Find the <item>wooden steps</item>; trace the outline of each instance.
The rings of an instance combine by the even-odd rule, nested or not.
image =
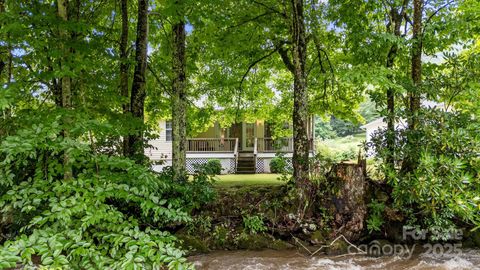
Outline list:
[[[255,160],[254,156],[252,152],[240,152],[239,155],[237,162],[236,174],[254,174],[256,170],[255,165]]]

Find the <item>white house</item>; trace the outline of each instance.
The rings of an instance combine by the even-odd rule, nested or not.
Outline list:
[[[385,117],[380,117],[360,127],[366,131],[366,143],[371,142],[373,136],[376,131],[385,129],[387,128],[387,124],[384,118]],[[426,100],[422,101],[421,106],[425,108],[433,108],[441,110],[445,110],[449,111],[449,107],[447,109],[444,103],[439,103],[432,101],[431,101]],[[395,129],[398,130],[407,127],[407,123],[406,123],[405,119],[400,119],[395,125]]]
[[[187,158],[186,162],[187,170],[192,174],[195,170],[195,164],[204,164],[213,159],[219,159],[223,169],[222,174],[233,173],[270,173],[270,161],[278,153],[283,153],[291,165],[291,158],[293,154],[293,138],[272,138],[272,131],[269,124],[263,120],[258,120],[252,123],[244,122],[235,124],[228,128],[223,128],[217,123],[209,127],[203,132],[192,138],[187,138]],[[170,121],[166,120],[161,120],[159,124],[160,131],[159,138],[154,140],[149,141],[150,147],[145,149],[145,154],[153,161],[159,163],[159,165],[154,165],[154,170],[160,171],[167,166],[171,166],[172,159],[172,126]],[[308,122],[308,130],[311,146],[311,155],[313,155],[314,149],[314,122],[312,116]]]

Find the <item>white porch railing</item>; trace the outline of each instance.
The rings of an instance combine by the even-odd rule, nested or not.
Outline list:
[[[258,138],[258,140],[257,144],[258,150],[257,151],[262,153],[265,152],[265,153],[272,152],[287,152],[285,153],[293,152],[293,138],[279,138],[275,139],[271,138]],[[310,151],[314,150],[314,146],[313,139],[309,139],[310,147]]]
[[[238,153],[238,138],[191,138],[187,140],[187,152],[225,152]]]
[[[293,152],[293,138],[279,138],[275,139],[271,138],[258,138],[258,142],[257,144],[258,148],[258,152]]]
[[[187,152],[196,153],[216,153],[233,153],[238,157],[239,147],[239,138],[191,138],[187,140]],[[271,153],[282,152],[289,153],[293,152],[293,138],[279,138],[275,139],[271,138],[253,138],[254,142],[253,152],[255,156],[258,153]],[[314,144],[312,139],[310,139],[310,150],[313,151]]]

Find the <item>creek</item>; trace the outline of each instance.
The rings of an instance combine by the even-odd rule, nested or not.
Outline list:
[[[253,251],[216,251],[206,254],[198,255],[189,257],[189,261],[193,262],[197,269],[222,270],[245,270],[249,269],[268,270],[288,270],[293,269],[338,270],[343,269],[347,270],[366,269],[416,269],[420,270],[437,269],[453,270],[466,269],[480,269],[480,249],[460,249],[456,254],[439,254],[423,249],[415,248],[410,256],[377,256],[355,255],[342,255],[338,256],[318,255],[312,256],[303,254],[297,250],[289,250],[277,251],[273,250]]]

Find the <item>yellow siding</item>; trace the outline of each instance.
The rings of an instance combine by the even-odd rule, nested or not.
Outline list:
[[[210,127],[205,131],[201,133],[194,137],[196,138],[215,138],[219,137],[219,135],[217,131],[216,124],[215,125]]]
[[[256,135],[257,138],[264,138],[264,129],[265,131],[264,121],[262,120],[257,120]]]

